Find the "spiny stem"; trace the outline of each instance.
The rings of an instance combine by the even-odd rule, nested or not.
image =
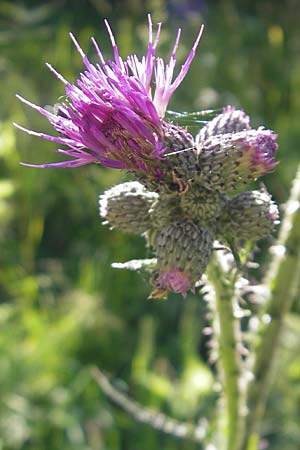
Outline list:
[[[226,449],[231,450],[235,449],[240,429],[241,405],[242,398],[240,390],[240,380],[242,372],[241,361],[238,345],[240,344],[240,334],[239,325],[235,316],[235,277],[229,276],[223,270],[216,258],[210,264],[208,270],[208,278],[213,286],[215,293],[216,309],[219,332],[219,358],[221,369],[223,372],[223,381],[226,406],[227,434],[227,440]],[[222,256],[217,255],[219,259]]]
[[[165,415],[159,411],[147,408],[132,399],[114,387],[106,376],[98,368],[94,367],[91,371],[94,378],[107,397],[117,404],[137,421],[148,425],[163,432],[182,439],[189,439],[198,443],[203,442],[207,434],[206,426],[203,424],[196,425],[191,423],[178,421]]]
[[[267,325],[263,325],[260,331],[259,340],[255,352],[254,377],[248,388],[247,402],[249,411],[246,421],[245,433],[240,450],[252,450],[258,447],[252,443],[258,441],[259,424],[264,412],[265,400],[269,390],[272,379],[272,369],[275,356],[284,319],[291,306],[295,285],[298,281],[300,265],[300,165],[294,181],[289,201],[286,206],[285,214],[277,244],[274,248],[275,252],[269,272],[266,278],[266,282],[270,290],[269,300],[265,312],[269,319]]]

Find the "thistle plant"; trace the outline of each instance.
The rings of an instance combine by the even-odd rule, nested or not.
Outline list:
[[[161,27],[159,23],[155,36],[149,14],[148,48],[145,56],[140,59],[135,55],[121,58],[110,25],[105,21],[113,50],[114,60],[106,61],[96,41],[92,39],[98,59],[97,63],[91,63],[72,34],[71,38],[82,58],[85,68],[75,84],[70,83],[49,64],[49,68],[65,86],[66,101],[57,105],[56,111],[35,105],[19,96],[20,100],[46,117],[58,134],[54,136],[16,126],[27,133],[52,141],[63,147],[54,150],[73,159],[67,161],[42,165],[23,164],[34,167],[77,167],[92,163],[127,171],[132,180],[109,188],[99,196],[99,211],[104,223],[121,232],[143,235],[152,259],[130,261],[115,266],[147,272],[149,276],[149,298],[167,298],[171,292],[186,297],[188,292],[196,293],[197,287],[206,286],[210,294],[208,299],[213,315],[212,325],[218,345],[217,374],[222,383],[222,402],[217,405],[221,426],[209,439],[205,432],[196,426],[181,424],[164,416],[151,412],[116,391],[103,374],[95,369],[94,374],[99,384],[108,395],[136,418],[167,432],[203,443],[203,448],[234,450],[255,450],[259,448],[259,427],[265,400],[271,378],[272,365],[284,317],[290,306],[291,290],[296,280],[299,268],[300,226],[299,210],[300,192],[300,174],[296,180],[291,196],[292,209],[288,206],[269,274],[264,282],[269,298],[259,314],[260,326],[256,335],[252,334],[246,355],[240,318],[247,314],[239,302],[244,293],[247,265],[251,256],[250,246],[257,241],[271,236],[279,222],[278,207],[266,189],[250,189],[258,178],[276,168],[277,134],[262,127],[253,130],[248,114],[232,106],[226,106],[218,111],[205,111],[196,113],[204,124],[193,137],[186,127],[179,126],[167,109],[169,101],[189,70],[202,34],[202,26],[186,59],[175,78],[176,54],[180,37],[179,29],[168,63],[156,55]],[[270,318],[269,323],[260,320],[263,314]],[[290,283],[285,280],[288,272]]]

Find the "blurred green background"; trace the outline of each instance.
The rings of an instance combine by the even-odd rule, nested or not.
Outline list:
[[[52,144],[24,134],[11,126],[13,121],[38,131],[51,131],[47,121],[15,99],[15,92],[40,105],[55,104],[64,93],[63,86],[43,64],[48,61],[69,80],[74,81],[84,66],[68,35],[71,30],[92,59],[95,55],[89,40],[94,35],[107,58],[111,55],[111,47],[103,23],[105,16],[109,19],[123,56],[133,52],[143,55],[147,41],[147,12],[152,12],[153,23],[164,22],[159,54],[168,56],[178,26],[183,28],[182,42],[178,52],[179,66],[187,55],[201,23],[205,23],[205,32],[188,76],[173,98],[169,109],[180,111],[191,111],[231,104],[243,108],[251,115],[253,126],[264,125],[279,132],[279,169],[264,180],[278,202],[284,203],[299,159],[300,125],[300,9],[298,0],[281,1],[253,0],[236,1],[224,0],[131,0],[49,1],[25,0],[21,1],[0,1],[0,161],[0,450],[155,450],[195,450],[196,444],[164,435],[144,425],[139,425],[105,398],[91,376],[90,367],[95,364],[111,375],[117,386],[148,407],[158,408],[175,418],[194,422],[205,415],[212,426],[215,419],[213,410],[218,396],[218,387],[213,380],[214,367],[209,366],[210,338],[203,335],[203,327],[207,325],[207,304],[198,296],[171,296],[168,301],[146,300],[150,290],[147,280],[134,273],[112,270],[110,263],[148,256],[142,238],[127,236],[102,226],[98,216],[98,193],[125,178],[121,172],[94,166],[75,169],[39,170],[20,166],[19,161],[38,163],[58,161],[59,156],[51,152]],[[282,344],[277,377],[271,394],[263,427],[264,443],[272,449],[296,450],[300,448],[300,308],[295,303]],[[264,244],[258,256],[263,266],[268,256]],[[252,274],[254,280],[260,276],[259,271]]]

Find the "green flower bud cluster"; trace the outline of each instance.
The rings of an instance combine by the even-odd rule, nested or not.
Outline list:
[[[244,112],[227,106],[224,111],[206,124],[198,133],[193,144],[189,134],[186,143],[183,137],[183,131],[174,133],[176,144],[180,150],[174,150],[167,154],[168,163],[172,165],[172,170],[183,179],[186,184],[192,182],[206,189],[226,194],[233,192],[256,180],[257,178],[274,169],[276,165],[274,157],[277,147],[276,140],[277,136],[272,130],[266,130],[262,127],[255,130],[251,128],[249,118]],[[184,151],[178,146],[179,136],[183,145],[187,145]],[[168,143],[170,141],[172,128],[169,127]]]
[[[233,196],[234,191],[257,178],[275,165],[273,156],[277,146],[274,133],[268,130],[251,130],[249,118],[244,112],[227,106],[224,111],[209,122],[201,129],[195,140],[185,129],[169,123],[164,127],[166,151],[163,165],[165,172],[159,184],[150,179],[124,183],[113,187],[100,196],[100,214],[111,227],[133,234],[143,234],[158,260],[152,274],[152,280],[155,288],[151,297],[163,296],[169,291],[186,295],[188,290],[192,290],[204,272],[213,250],[213,243],[215,238],[237,247],[245,241],[250,240],[255,241],[269,236],[278,222],[279,215],[277,207],[267,192],[255,191],[245,191]]]

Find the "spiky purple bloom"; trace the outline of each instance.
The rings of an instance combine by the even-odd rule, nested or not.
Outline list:
[[[160,177],[163,155],[166,150],[164,144],[163,119],[169,100],[186,75],[193,59],[202,33],[202,26],[190,53],[174,81],[173,76],[176,63],[175,57],[181,33],[179,28],[169,61],[166,66],[162,58],[155,56],[161,28],[159,23],[156,34],[153,40],[151,16],[149,14],[149,36],[147,54],[140,59],[135,55],[129,55],[125,60],[120,57],[114,37],[107,21],[105,22],[112,45],[115,60],[106,62],[94,38],[92,40],[100,61],[95,64],[91,63],[71,33],[71,37],[84,62],[86,69],[74,85],[68,82],[48,64],[48,66],[65,85],[65,92],[68,100],[59,106],[58,114],[33,104],[19,96],[20,100],[37,110],[48,119],[60,136],[53,136],[28,130],[18,125],[21,130],[68,147],[68,149],[56,149],[55,151],[74,158],[69,161],[38,165],[25,164],[29,166],[45,168],[50,167],[76,167],[92,163],[99,163],[107,167],[140,171],[156,178]],[[153,81],[153,93],[150,89]]]

